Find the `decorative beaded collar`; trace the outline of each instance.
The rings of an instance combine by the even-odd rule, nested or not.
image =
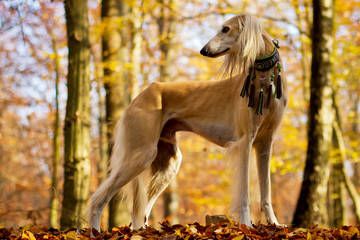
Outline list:
[[[267,93],[267,101],[265,105],[266,108],[270,108],[270,104],[272,92],[272,86],[274,83],[275,76],[277,75],[277,80],[275,86],[275,91],[274,96],[278,99],[282,98],[281,68],[279,52],[277,50],[279,47],[280,49],[278,40],[275,39],[271,41],[275,45],[273,53],[267,57],[259,59],[256,59],[254,65],[249,67],[249,73],[244,83],[240,96],[244,98],[247,94],[249,96],[249,100],[248,107],[255,107],[255,88],[254,81],[256,80],[256,76],[255,71],[265,72],[272,69],[270,76],[270,82],[269,87]],[[261,88],[259,94],[258,105],[256,109],[256,114],[262,115],[264,88],[266,82],[266,78],[264,74],[262,74],[259,79]],[[250,94],[248,91],[249,85],[250,87]],[[251,80],[251,87],[250,85]]]
[[[277,47],[275,47],[274,50],[270,56],[263,58],[260,59],[256,59],[254,64],[254,68],[259,71],[264,72],[274,67],[275,65],[279,60],[280,56],[279,57],[279,52],[277,51]]]

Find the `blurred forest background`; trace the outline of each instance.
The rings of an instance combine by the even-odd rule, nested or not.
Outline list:
[[[199,54],[200,49],[215,33],[226,19],[240,13],[249,13],[259,18],[263,25],[272,36],[280,41],[280,50],[289,83],[289,103],[281,128],[276,136],[271,164],[273,201],[275,212],[280,223],[292,224],[303,178],[308,142],[307,131],[309,114],[313,15],[312,1],[306,0],[246,0],[242,1],[228,0],[133,0],[43,1],[30,0],[26,1],[0,1],[0,225],[7,227],[34,223],[59,227],[61,217],[62,226],[82,225],[86,224],[82,215],[88,199],[88,187],[91,194],[105,177],[108,157],[108,141],[115,123],[128,103],[153,81],[212,81],[219,80],[218,70],[222,60],[205,58]],[[336,117],[331,146],[326,149],[328,158],[326,181],[326,215],[324,224],[332,226],[359,223],[360,209],[360,143],[359,135],[360,89],[360,2],[356,0],[335,1],[333,16],[332,40],[329,61],[332,65],[330,83]],[[166,217],[173,222],[204,222],[205,215],[225,214],[230,202],[230,173],[228,169],[224,150],[191,133],[178,133],[179,145],[183,155],[183,162],[176,180],[155,204],[152,215],[151,224],[161,221]],[[69,161],[73,153],[63,154],[71,148],[64,136],[71,133],[68,113],[73,111],[77,118],[78,110],[65,108],[68,97],[75,101],[74,96],[89,110],[89,116],[83,116],[83,125],[88,128],[82,136],[82,142],[85,146],[82,157],[86,160],[80,168],[85,169],[84,179],[88,178],[80,188],[82,205],[74,210],[68,208],[79,203],[63,201],[63,197],[72,200],[71,191],[63,191],[67,181],[74,181],[78,176],[68,171],[69,179],[64,181],[64,170],[73,167]],[[257,177],[255,161],[251,162],[251,210],[253,222],[266,222],[260,211]],[[102,222],[102,228],[130,222],[128,210],[114,202],[110,206],[110,216],[106,210]],[[68,57],[85,65],[81,86],[89,93],[75,92],[73,83],[67,82],[68,70]],[[65,5],[69,3],[67,11],[75,11],[75,2],[81,2],[79,18],[86,30],[66,18]],[[83,53],[77,60],[68,55],[67,27],[72,34],[74,47],[84,48]],[[64,216],[71,211],[77,212],[66,220]],[[72,69],[71,76],[80,73]]]

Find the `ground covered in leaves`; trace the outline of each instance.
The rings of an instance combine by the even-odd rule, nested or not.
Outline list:
[[[230,222],[213,224],[207,226],[203,226],[197,223],[184,225],[171,225],[166,221],[160,224],[161,228],[160,231],[151,227],[136,231],[132,230],[129,226],[112,228],[112,232],[103,232],[99,233],[95,231],[93,233],[95,237],[91,239],[105,240],[128,239],[132,240],[151,239],[162,239],[169,240],[182,239],[186,240],[199,239],[231,239],[235,240],[248,239],[317,239],[360,239],[360,233],[359,235],[360,226],[355,227],[351,226],[345,226],[341,228],[333,229],[327,229],[314,226],[308,229],[304,228],[282,227],[278,227],[271,225],[257,225],[253,228],[249,228],[244,225],[240,226]],[[0,228],[0,239],[4,239],[19,240],[24,239],[28,240],[43,239],[56,240],[54,239],[75,240],[85,240],[90,239],[90,229],[84,229],[80,230],[72,229],[65,231],[60,231],[56,229],[39,226],[32,226],[28,225],[21,228]]]

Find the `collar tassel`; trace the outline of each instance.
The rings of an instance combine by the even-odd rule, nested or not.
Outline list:
[[[281,65],[279,62],[277,65],[278,71],[279,73],[278,74],[276,86],[276,98],[278,99],[282,98],[282,88],[281,73]]]
[[[253,67],[249,67],[249,73],[247,77],[246,78],[245,82],[244,82],[242,90],[240,94],[241,97],[245,97],[245,94],[248,93],[249,83],[250,85],[250,79],[252,68]]]
[[[262,115],[262,111],[263,99],[263,90],[261,87],[261,90],[259,94],[259,99],[258,106],[256,112],[257,115],[260,115],[258,114]]]
[[[270,83],[269,88],[267,99],[266,107],[267,109],[270,108],[271,99],[272,91],[272,83],[271,85]]]
[[[272,89],[274,82],[275,77],[274,70],[273,71],[270,75],[270,81],[268,94],[267,99],[266,108],[270,108],[271,99],[272,93]]]
[[[278,40],[273,40],[274,45],[275,45],[273,53],[268,57],[255,60],[254,65],[250,66],[248,74],[244,82],[240,95],[243,99],[247,94],[249,98],[248,107],[255,107],[255,89],[256,71],[261,72],[265,72],[271,69],[270,80],[269,86],[265,91],[267,94],[267,99],[264,105],[264,87],[266,88],[267,83],[265,75],[261,75],[260,79],[260,86],[261,88],[259,93],[258,102],[255,112],[258,115],[262,115],[262,111],[263,107],[270,109],[271,100],[272,96],[277,99],[281,99],[283,94],[281,74],[281,68],[279,52],[276,50],[279,48],[279,44]],[[272,93],[274,84],[274,94]],[[275,82],[276,74],[277,72],[277,77]],[[250,94],[249,91],[249,86],[250,88]]]
[[[250,92],[249,97],[248,107],[254,107],[255,105],[255,87],[253,81],[250,88]]]

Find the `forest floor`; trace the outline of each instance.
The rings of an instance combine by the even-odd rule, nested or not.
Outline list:
[[[239,240],[252,239],[256,240],[261,239],[317,239],[360,239],[360,233],[359,235],[360,226],[346,226],[334,229],[321,228],[315,225],[310,228],[280,227],[272,225],[254,225],[254,228],[249,228],[244,225],[240,226],[231,222],[212,224],[208,226],[203,226],[197,223],[182,225],[171,225],[166,221],[160,224],[161,228],[160,230],[150,227],[135,231],[128,226],[113,228],[111,232],[103,232],[99,233],[93,230],[94,239],[105,240],[128,239],[132,240],[151,239],[162,239],[169,240],[182,239],[186,240],[199,239],[228,239]],[[75,240],[85,240],[90,239],[91,230],[87,228],[82,230],[72,229],[65,231],[60,231],[56,229],[39,226],[26,225],[25,227],[19,228],[0,228],[0,239],[20,240],[24,239],[29,240],[42,239],[56,240],[54,239]]]

